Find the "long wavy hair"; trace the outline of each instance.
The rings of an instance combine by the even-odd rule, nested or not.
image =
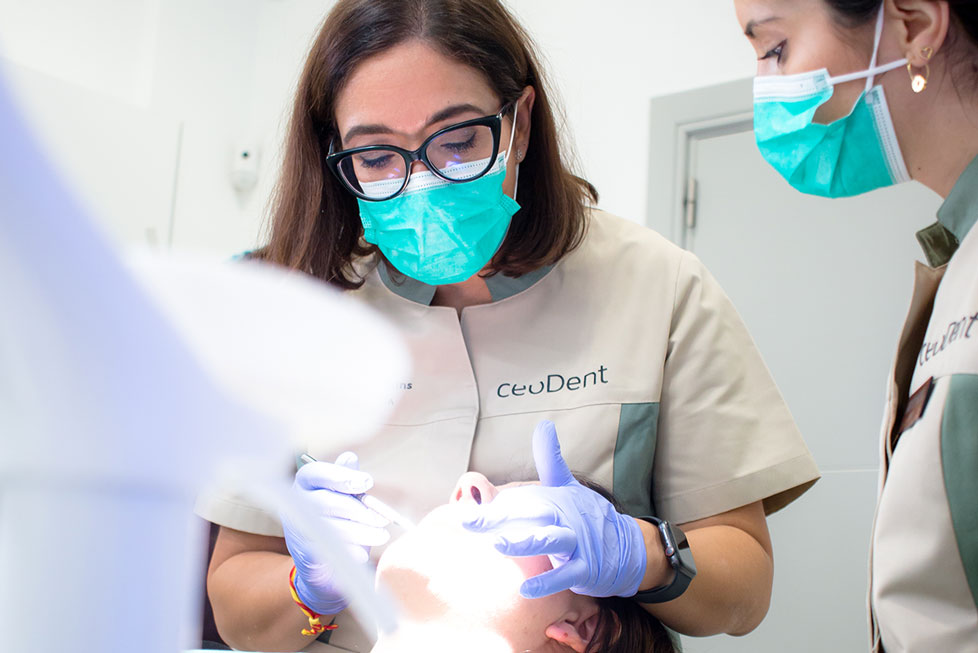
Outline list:
[[[531,117],[532,143],[521,166],[517,201],[522,207],[513,218],[507,236],[489,265],[490,274],[501,272],[514,277],[553,263],[578,246],[586,230],[586,203],[598,201],[594,187],[570,172],[571,166],[561,152],[554,111],[542,70],[527,33],[497,0],[340,0],[327,16],[309,54],[299,82],[284,151],[283,167],[271,204],[270,235],[266,246],[253,253],[255,257],[305,272],[346,290],[356,288],[364,283],[351,264],[357,258],[375,253],[376,247],[363,241],[357,202],[324,165],[329,146],[338,137],[334,114],[336,99],[357,66],[366,59],[414,38],[422,41],[444,54],[480,72],[504,104],[516,100],[528,84],[537,90]]]

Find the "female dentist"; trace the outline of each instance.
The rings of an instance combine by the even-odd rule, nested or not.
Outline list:
[[[503,553],[522,556],[551,555],[558,569],[527,581],[522,594],[531,599],[571,589],[581,595],[633,597],[664,623],[687,634],[747,633],[762,620],[769,602],[774,562],[765,515],[789,504],[816,480],[818,471],[747,332],[729,301],[699,261],[646,228],[594,209],[595,189],[570,173],[542,72],[526,33],[498,0],[339,0],[327,16],[299,81],[269,243],[256,256],[316,276],[385,315],[399,328],[413,354],[415,371],[400,384],[401,400],[378,437],[357,447],[358,459],[314,442],[307,452],[319,460],[298,470],[295,487],[315,500],[362,560],[387,541],[386,523],[349,495],[367,491],[414,519],[445,501],[461,472],[478,470],[495,483],[537,479],[530,437],[539,421],[552,420],[558,426],[542,459],[561,461],[612,490],[624,512],[565,476],[538,470],[544,483],[512,493],[520,500],[495,502],[466,524],[471,530],[492,531]],[[303,540],[301,525],[284,523],[234,497],[213,497],[200,503],[198,513],[221,526],[207,584],[218,628],[237,648],[269,650],[366,650],[370,638],[357,628],[332,580],[331,562]],[[337,630],[319,633],[334,617]],[[319,614],[317,628],[305,613]]]
[[[945,197],[936,223],[917,234],[929,265],[917,264],[914,294],[889,381],[882,434],[882,479],[872,542],[870,595],[873,651],[978,651],[978,323],[978,169],[978,3],[973,0],[735,0],[738,17],[759,58],[755,87],[755,133],[762,155],[799,191],[829,197],[849,196],[913,179]]]

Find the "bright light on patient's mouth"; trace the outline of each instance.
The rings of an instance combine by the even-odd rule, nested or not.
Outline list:
[[[494,548],[492,537],[467,531],[461,525],[462,517],[470,507],[462,502],[439,507],[427,515],[415,530],[391,544],[380,562],[378,574],[382,581],[391,584],[395,594],[399,594],[397,583],[425,583],[427,596],[422,600],[412,601],[412,605],[402,606],[409,618],[424,620],[444,611],[439,607],[447,604],[460,616],[477,610],[479,619],[485,619],[485,605],[510,606],[519,600],[519,587],[527,576],[518,560],[505,557]],[[480,588],[476,595],[472,588]]]

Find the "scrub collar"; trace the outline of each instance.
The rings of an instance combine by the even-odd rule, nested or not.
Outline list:
[[[938,221],[917,233],[917,238],[931,267],[939,267],[947,263],[978,220],[978,157],[976,157],[963,172],[938,211]]]
[[[410,301],[430,307],[435,293],[436,287],[403,275],[397,275],[397,279],[392,278],[387,263],[380,262],[377,269],[381,279],[386,287],[393,293]],[[517,278],[498,273],[485,279],[493,302],[497,302],[517,294],[531,287],[549,273],[553,266],[551,265],[529,272]]]
[[[978,157],[976,157],[963,172],[938,212],[938,221],[953,234],[959,242],[963,240],[978,219]]]

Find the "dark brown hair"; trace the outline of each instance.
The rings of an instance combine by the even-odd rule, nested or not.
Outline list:
[[[586,649],[586,653],[677,653],[677,648],[669,633],[661,623],[642,606],[633,599],[618,597],[596,598],[600,610],[598,625],[594,636]],[[588,488],[596,492],[609,501],[619,512],[623,509],[612,493],[599,484],[579,474],[574,474],[578,481]]]
[[[422,40],[434,49],[482,73],[503,104],[516,100],[528,84],[537,90],[531,118],[532,143],[521,165],[517,200],[522,207],[513,218],[507,236],[490,264],[491,271],[517,276],[555,262],[579,244],[586,229],[586,202],[598,199],[594,187],[570,173],[568,163],[561,155],[554,111],[540,65],[525,31],[497,0],[340,0],[327,16],[309,54],[299,82],[285,146],[283,168],[272,202],[270,240],[255,256],[308,273],[345,289],[358,288],[363,282],[350,265],[355,258],[376,252],[376,248],[361,240],[362,229],[356,200],[325,167],[325,156],[337,132],[334,117],[335,100],[356,67],[366,59],[412,39]]]

